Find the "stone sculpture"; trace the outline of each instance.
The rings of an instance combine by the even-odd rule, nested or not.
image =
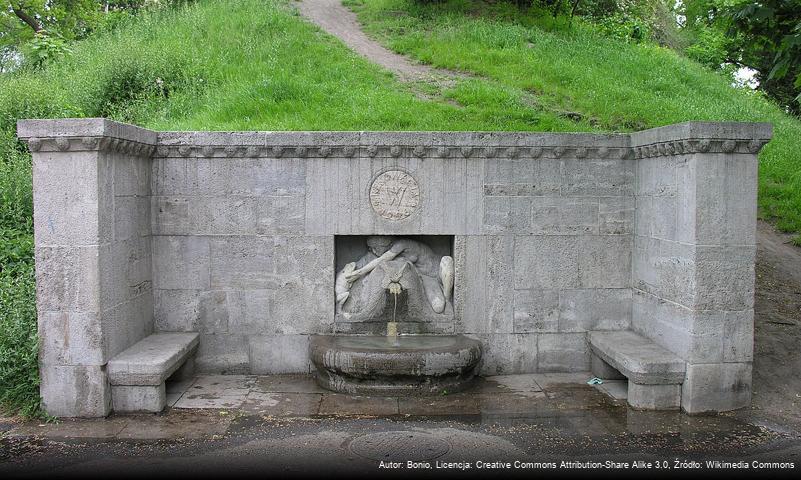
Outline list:
[[[386,291],[393,287],[397,294],[397,285],[408,293],[412,303],[418,306],[422,303],[419,299],[424,298],[429,311],[438,314],[443,313],[451,300],[453,290],[454,274],[453,258],[449,256],[439,256],[426,244],[412,239],[387,236],[369,236],[366,241],[368,252],[355,262],[347,263],[336,277],[335,286],[337,312],[352,321],[368,320],[381,314],[387,305],[388,297]]]

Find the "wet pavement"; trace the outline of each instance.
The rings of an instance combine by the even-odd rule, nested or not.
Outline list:
[[[598,473],[585,467],[622,466],[616,473],[643,472],[631,467],[636,462],[651,463],[650,471],[673,470],[683,465],[682,474],[704,471],[707,460],[749,464],[749,469],[727,469],[731,471],[756,473],[760,463],[801,463],[801,427],[750,409],[709,416],[691,416],[675,412],[644,412],[630,409],[625,402],[625,382],[611,382],[595,386],[586,385],[590,373],[514,375],[484,378],[470,392],[421,398],[363,397],[338,394],[320,389],[310,376],[202,376],[187,382],[169,385],[170,406],[163,414],[113,415],[106,419],[78,419],[47,423],[0,423],[0,477],[81,476],[176,474],[202,476],[219,474],[258,475],[268,471],[286,474],[331,473],[368,474],[410,473],[405,459],[421,461],[413,466],[416,474],[451,475],[487,474],[487,469],[531,477],[533,466],[540,473]],[[795,474],[794,469],[774,470],[770,476]],[[380,454],[395,468],[381,468]]]

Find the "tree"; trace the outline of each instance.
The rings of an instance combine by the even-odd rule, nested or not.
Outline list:
[[[685,0],[681,14],[687,18],[683,27],[693,35],[694,42],[687,52],[694,58],[714,68],[720,68],[723,63],[739,67],[747,67],[756,71],[759,88],[792,113],[801,114],[800,94],[801,90],[801,0]]]
[[[801,113],[801,54],[801,0],[768,0],[754,1],[750,0],[740,2],[724,10],[724,17],[730,22],[728,30],[730,34],[740,36],[743,40],[732,53],[732,59],[740,64],[753,68],[758,72],[761,88],[797,115]]]

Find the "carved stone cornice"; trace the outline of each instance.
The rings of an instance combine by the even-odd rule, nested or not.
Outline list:
[[[60,136],[58,137],[31,137],[27,139],[29,150],[32,152],[67,152],[98,151],[111,152],[146,157],[150,157],[156,152],[156,146],[140,142],[110,137],[89,136],[81,137],[68,137]]]
[[[690,154],[705,153],[734,153],[757,154],[768,141],[759,139],[687,139],[661,142],[632,147],[633,153],[633,158],[638,159]]]
[[[558,159],[562,158],[627,159],[633,158],[631,148],[601,146],[597,147],[560,145],[530,147],[526,146],[460,146],[384,145],[243,145],[239,146],[225,145],[173,145],[158,145],[155,153],[155,157],[262,158],[351,158],[359,156],[363,157],[392,158],[549,158]]]

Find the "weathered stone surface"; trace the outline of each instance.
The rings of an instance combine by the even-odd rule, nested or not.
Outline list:
[[[177,370],[186,359],[195,352],[197,348],[199,335],[195,333],[157,333],[149,336],[115,357],[108,362],[108,371],[109,379],[112,385],[156,385],[163,384],[164,380]]]
[[[514,333],[554,332],[558,330],[560,317],[559,294],[558,290],[515,290],[514,295]]]
[[[590,369],[589,351],[584,333],[546,333],[538,336],[537,367],[537,372],[573,372],[586,371]]]
[[[282,334],[280,335],[255,335],[248,337],[250,367],[251,373],[261,374],[306,373],[310,372],[309,345],[309,335],[296,335]]]
[[[599,289],[577,289],[561,290],[559,297],[559,323],[558,330],[562,332],[575,332],[595,330],[625,330],[630,326],[632,315],[632,294],[629,288],[607,289],[597,288]]]
[[[480,375],[496,375],[526,373],[532,373],[537,372],[538,338],[539,334],[533,333],[525,334],[479,334],[471,335],[481,340],[482,350],[482,360],[480,368]]]
[[[112,385],[111,389],[113,410],[120,413],[131,412],[148,412],[157,413],[164,409],[166,405],[166,396],[165,385],[163,382],[158,385]]]
[[[311,338],[310,355],[317,372],[316,380],[322,387],[348,394],[397,396],[402,395],[435,395],[462,390],[470,385],[481,357],[481,346],[478,341],[462,336],[406,336],[390,337],[368,336],[315,336]]]
[[[107,375],[103,366],[42,365],[40,369],[40,391],[43,401],[43,407],[50,415],[69,417],[102,417],[108,415],[111,409],[111,394]]]
[[[208,237],[194,236],[153,236],[153,242],[154,288],[175,289],[206,289],[210,287],[210,266],[211,262],[209,241]]]
[[[628,386],[627,401],[632,408],[647,410],[678,410],[680,406],[681,391],[682,389],[681,385],[675,384],[654,385],[650,384],[639,384],[629,381]]]
[[[630,331],[620,331],[618,332],[589,332],[588,339],[592,352],[615,368],[628,378],[630,382],[647,385],[662,384],[679,384],[684,380],[685,362],[681,359],[642,336]]]
[[[748,406],[751,400],[752,366],[750,362],[743,363],[687,364],[686,377],[682,385],[681,408],[688,413],[699,413],[732,410]]]

